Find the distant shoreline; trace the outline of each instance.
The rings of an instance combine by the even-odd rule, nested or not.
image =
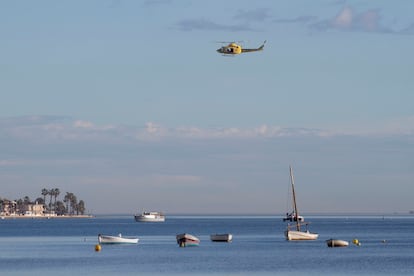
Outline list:
[[[55,216],[46,216],[48,215],[38,216],[23,215],[21,216],[0,216],[1,219],[64,219],[83,218],[93,218],[96,216],[90,215],[73,215]]]

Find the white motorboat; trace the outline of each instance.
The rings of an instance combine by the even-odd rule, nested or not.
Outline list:
[[[136,221],[139,222],[164,222],[165,220],[165,215],[161,212],[144,212],[140,214],[137,214],[134,216]]]
[[[297,220],[300,222],[303,222],[304,221],[304,217],[302,216],[298,216],[294,213],[296,212],[290,212],[292,213],[287,213],[285,218],[283,218],[283,221],[288,221],[293,222]]]
[[[210,237],[211,241],[216,242],[231,242],[233,237],[233,235],[229,233],[225,233],[227,234],[214,234],[210,235]]]
[[[98,240],[99,244],[137,244],[139,239],[136,237],[123,237],[120,233],[118,236],[114,236],[98,234]]]
[[[294,180],[292,167],[290,165],[290,177],[292,190],[293,202],[293,212],[295,215],[296,220],[295,218],[294,220],[295,224],[293,226],[289,224],[288,223],[287,229],[285,232],[285,236],[287,240],[291,241],[292,240],[315,240],[319,237],[317,233],[312,233],[307,229],[309,223],[299,221],[299,214],[296,201],[296,197],[294,185]],[[306,230],[304,231],[301,230],[301,226],[306,226]]]
[[[334,239],[328,239],[330,240],[326,240],[327,246],[330,247],[347,247],[349,244],[349,242],[344,240]]]
[[[179,244],[180,247],[194,246],[198,246],[200,242],[200,240],[196,237],[190,234],[184,233],[183,234],[179,234],[176,236],[177,244]]]

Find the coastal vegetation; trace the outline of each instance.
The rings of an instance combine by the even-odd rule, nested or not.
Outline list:
[[[61,192],[59,188],[55,188],[49,189],[43,188],[39,197],[32,201],[28,196],[19,199],[11,200],[0,197],[0,214],[3,216],[67,216],[84,215],[86,209],[84,200],[78,200],[76,194],[67,191],[62,200],[59,199]]]

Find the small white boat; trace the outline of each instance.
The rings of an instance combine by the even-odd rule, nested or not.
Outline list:
[[[164,222],[165,220],[165,215],[161,212],[144,212],[140,214],[137,214],[134,216],[136,221],[139,222]]]
[[[194,246],[198,246],[200,242],[200,240],[196,237],[190,234],[184,233],[176,236],[177,244],[179,244],[180,247]]]
[[[137,244],[139,239],[135,237],[122,237],[122,235],[120,233],[118,236],[114,236],[106,235],[99,234],[98,236],[98,240],[99,244]]]
[[[328,239],[330,240],[326,240],[326,242],[328,247],[347,247],[349,244],[349,242],[347,241],[336,239]]]
[[[224,234],[214,234],[210,235],[210,237],[211,241],[216,242],[231,242],[233,237],[232,234],[228,233]]]
[[[296,230],[290,230],[289,226],[288,225],[288,230],[286,231],[285,232],[286,239],[290,241],[295,240],[315,240],[318,238],[318,234],[316,233],[312,233],[307,230],[306,231]]]

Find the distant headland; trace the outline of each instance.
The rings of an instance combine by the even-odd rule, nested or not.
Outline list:
[[[41,196],[32,201],[28,196],[15,200],[11,200],[4,198],[0,198],[0,216],[2,219],[7,218],[81,218],[89,218],[93,216],[85,214],[85,202],[82,200],[78,200],[75,194],[67,191],[62,201],[58,199],[61,193],[59,188],[47,189],[45,188],[41,190]]]

